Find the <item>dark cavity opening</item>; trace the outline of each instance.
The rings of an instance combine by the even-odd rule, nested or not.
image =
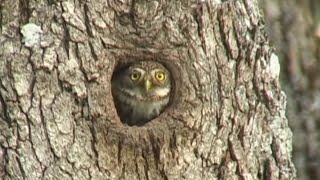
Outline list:
[[[132,126],[141,126],[154,119],[155,119],[164,112],[171,103],[171,100],[174,92],[173,90],[174,82],[170,71],[165,64],[155,60],[151,61],[140,61],[134,62],[118,63],[113,73],[111,82],[112,84],[112,94],[117,113],[122,123]]]

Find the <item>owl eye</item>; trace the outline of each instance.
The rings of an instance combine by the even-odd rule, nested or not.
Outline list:
[[[157,72],[155,76],[157,80],[161,81],[165,80],[165,73],[163,72]]]
[[[132,72],[130,76],[131,80],[135,81],[139,79],[141,75],[140,72],[134,71],[136,72]]]

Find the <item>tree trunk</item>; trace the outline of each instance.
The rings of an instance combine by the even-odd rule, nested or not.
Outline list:
[[[320,0],[300,0],[296,1],[286,0],[265,0],[262,7],[264,7],[267,28],[271,41],[276,47],[282,67],[282,83],[288,97],[288,106],[287,113],[290,120],[289,124],[293,131],[293,157],[298,173],[298,179],[305,180],[311,180],[320,179],[320,100],[320,23]]]
[[[257,2],[248,0],[217,3],[213,1],[139,1],[63,1],[1,0],[0,71],[0,139],[2,151],[2,166],[4,179],[172,179],[295,179],[295,169],[291,159],[292,144],[292,134],[285,115],[286,98],[280,87],[278,78],[280,69],[278,59],[268,44],[260,11]],[[168,67],[173,77],[173,93],[169,106],[161,115],[141,127],[122,125],[114,105],[110,83],[112,75],[120,66],[141,60],[158,61]]]

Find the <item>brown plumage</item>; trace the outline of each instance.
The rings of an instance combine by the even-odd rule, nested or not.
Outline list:
[[[142,125],[159,115],[164,109],[167,105],[169,101],[171,88],[171,77],[169,71],[161,64],[157,62],[153,61],[142,61],[133,64],[126,68],[121,70],[114,75],[112,79],[112,92],[119,117],[125,123],[129,125]]]

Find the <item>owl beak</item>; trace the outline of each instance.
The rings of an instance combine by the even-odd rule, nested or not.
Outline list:
[[[151,89],[152,85],[149,79],[146,79],[144,84],[145,88],[145,89],[147,92]]]

